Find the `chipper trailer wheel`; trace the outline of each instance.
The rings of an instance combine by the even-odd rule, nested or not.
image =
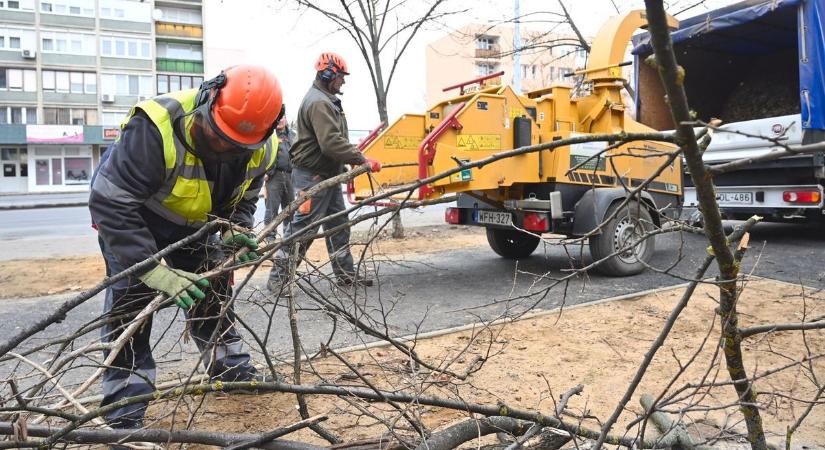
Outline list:
[[[488,242],[493,251],[504,258],[513,259],[519,259],[529,257],[538,246],[541,238],[513,229],[504,229],[488,227],[486,233]]]
[[[598,261],[620,250],[625,249],[601,263],[595,268],[598,272],[610,276],[625,276],[637,274],[643,271],[647,267],[642,262],[648,263],[655,250],[655,241],[652,235],[640,241],[641,237],[653,230],[654,226],[649,211],[634,201],[629,203],[602,228],[602,233],[589,238],[589,246],[593,260]],[[619,206],[620,202],[609,208],[606,217],[610,216]],[[626,248],[637,242],[634,247]]]

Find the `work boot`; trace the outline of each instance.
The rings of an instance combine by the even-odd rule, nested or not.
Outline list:
[[[370,287],[374,285],[374,281],[372,279],[360,276],[344,275],[338,277],[336,282],[337,286],[346,288],[354,286],[359,286]]]
[[[210,383],[213,383],[217,381],[228,382],[248,382],[255,381],[259,383],[280,383],[284,382],[284,378],[280,373],[276,372],[274,377],[269,374],[259,373],[250,366],[250,370],[242,372],[234,371],[230,369],[218,375],[210,377]],[[258,390],[253,388],[231,391],[236,394],[257,394]]]

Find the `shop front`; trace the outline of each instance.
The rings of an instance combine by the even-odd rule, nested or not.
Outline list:
[[[89,189],[89,185],[93,171],[93,146],[88,145],[84,146],[54,145],[50,146],[40,145],[30,147],[31,155],[31,163],[34,170],[33,177],[29,177],[28,184],[28,192],[62,192],[85,191]]]
[[[17,139],[8,139],[10,133],[0,133],[0,138],[9,144],[0,143],[0,165],[2,169],[0,180],[0,193],[51,193],[88,191],[93,172],[99,162],[101,150],[117,137],[116,131],[96,126],[26,125],[24,141],[22,135]]]

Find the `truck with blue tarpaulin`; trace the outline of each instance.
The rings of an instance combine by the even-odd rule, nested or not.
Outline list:
[[[706,164],[713,165],[756,156],[784,148],[825,141],[825,0],[748,0],[682,20],[671,35],[678,63],[685,71],[684,85],[691,110],[695,112],[697,119],[707,123],[713,118],[721,119],[724,125],[714,133],[712,142],[702,157]],[[823,221],[823,187],[825,183],[825,153],[799,154],[772,161],[753,163],[741,169],[714,176],[718,201],[724,217],[731,219],[745,219],[756,213],[769,221]],[[648,33],[641,33],[633,37],[636,120],[661,131],[674,128],[658,75],[654,67],[640,63],[653,53]],[[695,191],[689,177],[685,176],[684,207],[698,207]],[[702,219],[694,212],[693,219]]]

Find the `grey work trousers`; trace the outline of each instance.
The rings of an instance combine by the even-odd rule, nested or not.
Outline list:
[[[265,205],[266,206],[264,220],[265,224],[268,224],[278,215],[279,209],[285,209],[295,198],[293,190],[292,179],[291,173],[280,170],[275,170],[273,175],[266,181],[265,187],[267,195]],[[289,219],[286,219],[283,224],[288,224]],[[272,235],[274,237],[274,229]]]
[[[319,229],[318,224],[307,229],[313,222],[328,216],[345,210],[346,207],[340,185],[336,185],[317,193],[301,205],[285,228],[284,239],[288,239],[297,232],[303,231],[301,237],[297,238],[299,245],[298,253],[296,261],[301,261],[312,242],[305,238],[316,234]],[[341,230],[325,239],[334,274],[340,280],[353,280],[355,276],[354,261],[349,247],[350,235],[350,229],[347,215],[343,215],[322,224],[325,231],[344,225]],[[320,175],[297,167],[292,170],[292,180],[296,197],[325,179]],[[290,248],[285,247],[278,250],[269,279],[270,283],[283,284],[288,278],[288,265]]]
[[[234,326],[235,316],[231,307],[223,317],[219,317],[222,300],[228,299],[232,292],[228,277],[210,279],[210,288],[206,289],[206,298],[198,301],[185,314],[188,320],[189,332],[201,353],[201,362],[210,376],[229,381],[243,381],[253,379],[257,370],[250,364],[250,355],[243,350],[241,337]],[[150,316],[122,348],[111,365],[105,369],[102,379],[103,398],[100,405],[104,406],[115,403],[122,399],[153,392],[156,368],[152,353],[151,332],[152,318]],[[103,343],[114,341],[129,324],[132,315],[145,307],[157,293],[136,278],[128,277],[107,288],[104,305],[104,317],[113,317],[101,330]],[[218,237],[212,234],[207,242],[196,243],[173,252],[164,259],[168,266],[192,272],[199,272],[212,267],[222,258],[223,253],[218,246]],[[114,428],[136,428],[141,426],[149,402],[141,402],[122,406],[105,414],[106,421]],[[100,248],[106,264],[106,276],[112,276],[124,270],[103,240],[99,239]],[[157,242],[162,249],[173,242]],[[108,352],[104,352],[104,357],[108,357]]]

